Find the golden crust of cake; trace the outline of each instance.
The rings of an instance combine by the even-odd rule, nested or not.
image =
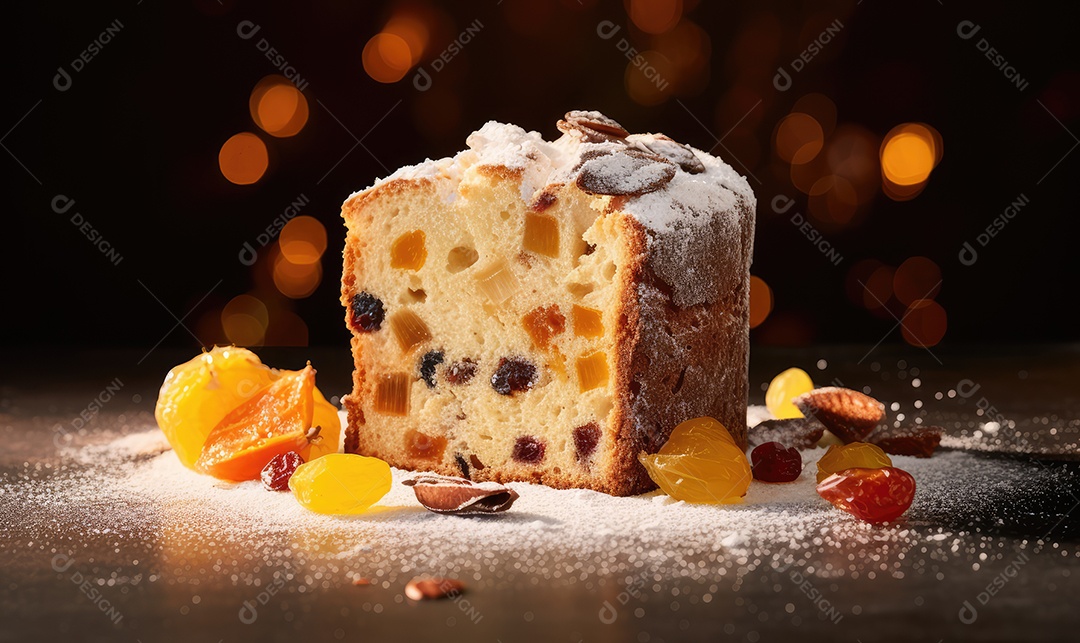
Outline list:
[[[628,139],[617,123],[595,113],[576,112],[559,124],[565,136],[551,144],[536,135],[487,126],[469,138],[472,149],[455,157],[407,168],[348,199],[342,210],[348,229],[342,287],[347,322],[353,330],[354,390],[344,401],[349,419],[345,450],[379,457],[398,467],[500,482],[531,481],[559,488],[582,487],[623,496],[654,488],[637,455],[656,451],[680,421],[705,415],[717,418],[745,447],[748,345],[748,289],[755,201],[744,180],[717,159],[656,134]],[[357,331],[354,298],[376,285],[387,294],[403,277],[378,265],[398,208],[442,209],[444,204],[462,218],[495,204],[518,235],[517,218],[554,211],[561,240],[574,248],[552,259],[543,248],[517,252],[517,241],[505,239],[505,251],[474,238],[480,257],[462,275],[474,272],[499,250],[528,292],[516,292],[499,305],[479,304],[506,334],[506,347],[520,346],[542,371],[535,388],[506,397],[505,404],[527,404],[542,390],[561,407],[535,406],[518,416],[513,408],[502,420],[484,416],[503,413],[500,399],[485,388],[495,357],[481,359],[479,380],[459,389],[440,378],[433,389],[407,364],[429,348],[440,355],[431,378],[445,377],[454,346],[449,333],[392,358],[395,347],[376,332]],[[557,347],[541,347],[506,320],[534,305],[551,300],[559,318],[573,305],[588,303],[604,313],[605,335],[597,339],[572,338],[556,324]],[[408,277],[425,299],[409,295],[384,303],[391,318],[403,308],[420,311],[437,336],[454,304],[443,299],[467,300],[461,276],[424,277],[423,268]],[[476,425],[491,434],[504,424],[510,430],[543,411],[558,428],[538,430],[540,461],[533,465],[516,457],[536,452],[535,444],[515,442],[514,457],[483,463],[476,457],[509,452],[505,436],[479,435],[503,446],[484,450],[477,444]],[[416,419],[372,412],[381,370],[408,373]],[[573,350],[580,356],[604,354],[610,374],[601,389],[573,396],[575,376],[557,373]],[[588,460],[570,458],[580,428],[598,437]],[[421,430],[427,443],[443,444],[437,457],[398,438]],[[443,217],[429,234],[434,251],[444,228],[468,223]],[[542,278],[546,273],[571,292],[548,296]],[[574,292],[580,272],[601,285]],[[471,232],[477,238],[501,224],[495,218]],[[594,422],[567,431],[583,417],[596,417]],[[437,292],[432,283],[443,289],[457,288],[452,296]],[[409,220],[413,228],[430,215]]]

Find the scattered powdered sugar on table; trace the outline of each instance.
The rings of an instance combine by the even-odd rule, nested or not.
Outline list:
[[[824,449],[803,451],[805,470],[797,482],[782,484],[753,483],[743,503],[721,506],[685,504],[657,492],[634,497],[615,497],[587,490],[558,490],[526,483],[509,484],[521,497],[505,514],[471,517],[438,515],[424,510],[401,480],[411,473],[394,469],[392,490],[367,514],[356,517],[321,516],[304,510],[289,493],[265,491],[259,482],[224,483],[184,468],[154,429],[120,436],[105,444],[70,448],[61,466],[28,463],[22,475],[8,476],[0,484],[0,507],[19,507],[20,521],[3,519],[27,531],[38,548],[51,541],[40,532],[67,532],[66,542],[105,538],[126,541],[155,543],[156,551],[141,553],[172,565],[167,582],[185,582],[199,576],[190,570],[211,568],[237,582],[259,584],[259,577],[246,570],[286,569],[290,575],[365,576],[386,584],[416,573],[471,575],[475,581],[499,583],[522,573],[570,580],[592,574],[647,573],[654,578],[697,577],[737,579],[757,567],[786,568],[794,565],[822,577],[878,573],[901,575],[902,553],[916,547],[942,558],[984,550],[994,557],[1004,555],[993,543],[964,529],[963,517],[979,507],[1023,513],[1018,498],[1043,492],[1053,484],[1053,475],[1017,461],[990,459],[961,452],[942,452],[927,460],[894,456],[894,464],[910,472],[919,484],[915,503],[904,519],[888,526],[869,526],[834,508],[815,493],[815,464]]]

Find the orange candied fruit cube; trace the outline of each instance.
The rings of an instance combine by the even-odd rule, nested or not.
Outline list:
[[[476,279],[480,288],[491,301],[496,304],[501,304],[511,297],[519,288],[519,284],[510,267],[505,260],[500,258],[484,269],[476,274]]]
[[[561,313],[557,305],[553,305],[546,307],[537,307],[525,315],[522,319],[522,323],[535,345],[540,348],[547,348],[554,337],[559,335],[565,331],[565,318]]]
[[[604,330],[601,311],[594,309],[581,306],[575,304],[572,309],[572,313],[574,332],[576,336],[588,338],[595,338],[603,336]]]
[[[410,392],[410,376],[406,373],[396,372],[379,376],[376,383],[376,389],[374,403],[374,409],[378,412],[389,415],[396,415],[403,416],[408,415]]]
[[[425,233],[421,230],[417,230],[400,235],[393,243],[390,250],[392,268],[417,271],[426,263],[427,254]]]
[[[403,352],[408,352],[414,347],[431,339],[432,335],[427,325],[415,312],[407,308],[396,312],[389,320],[391,329]]]
[[[447,439],[443,436],[430,436],[424,433],[414,429],[410,429],[404,436],[406,449],[409,455],[414,458],[426,460],[438,460],[442,458],[447,444]]]
[[[609,372],[606,353],[600,351],[577,358],[576,366],[579,382],[579,391],[584,392],[606,386],[609,379]]]
[[[525,219],[523,246],[525,250],[549,257],[557,257],[559,253],[559,229],[557,220],[551,216],[527,213]]]

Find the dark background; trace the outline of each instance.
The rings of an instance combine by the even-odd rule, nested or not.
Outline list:
[[[206,0],[167,3],[18,3],[10,7],[3,47],[7,76],[0,122],[0,174],[4,182],[2,343],[10,347],[34,345],[180,347],[226,341],[220,311],[235,296],[248,293],[264,301],[274,320],[293,311],[307,328],[266,334],[265,343],[345,346],[347,339],[337,294],[343,233],[338,210],[344,198],[397,167],[461,150],[466,135],[491,118],[556,136],[555,121],[570,108],[600,109],[634,131],[659,131],[723,157],[750,180],[759,200],[754,274],[768,282],[776,304],[752,336],[757,344],[900,342],[904,304],[890,299],[885,310],[868,310],[852,269],[867,258],[895,267],[911,256],[927,256],[939,266],[943,281],[936,300],[949,315],[943,343],[1071,341],[1079,338],[1074,310],[1077,152],[1080,100],[1073,22],[1061,10],[1028,4],[839,2],[682,2],[682,18],[705,34],[689,72],[658,105],[641,105],[627,93],[627,60],[614,45],[622,36],[643,52],[664,44],[632,25],[629,3],[584,1],[432,3],[372,2],[259,3]],[[793,211],[807,212],[807,195],[797,189],[773,145],[777,124],[802,97],[815,92],[832,99],[839,123],[860,127],[876,149],[892,127],[922,121],[940,131],[945,153],[919,197],[898,203],[879,190],[845,227],[813,221],[845,259],[836,267],[788,221]],[[302,192],[312,201],[301,213],[319,219],[329,231],[321,284],[310,297],[292,300],[276,292],[263,264],[247,267],[236,258],[243,243],[252,240]],[[431,36],[419,63],[426,66],[468,25],[479,19],[484,27],[421,93],[413,88],[411,69],[399,83],[377,83],[365,73],[361,54],[366,43],[400,12],[430,20]],[[278,71],[255,47],[265,37],[306,79],[310,118],[300,134],[284,139],[265,135],[252,120],[247,101],[256,82]],[[216,155],[226,139],[242,130],[258,134],[269,148],[270,170],[254,185],[234,185],[221,176]],[[957,253],[1023,192],[1031,201],[981,253],[974,266],[961,265]],[[124,27],[61,93],[53,86],[53,76],[117,18]],[[773,86],[773,77],[837,19],[844,27],[781,93]],[[68,220],[79,211],[124,257],[112,265]],[[975,48],[984,36],[1030,84],[1021,92]],[[797,206],[785,215],[774,214],[770,205],[777,194],[793,198]],[[957,36],[957,24],[966,18],[982,28],[971,41]],[[596,25],[607,19],[621,28],[614,40],[598,38]],[[252,41],[236,35],[242,19],[260,25]],[[76,200],[64,216],[50,207],[57,194]]]

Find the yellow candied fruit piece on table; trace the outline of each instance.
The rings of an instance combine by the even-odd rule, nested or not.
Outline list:
[[[162,384],[156,404],[155,415],[157,422],[182,464],[189,468],[193,468],[210,433],[228,413],[261,391],[275,379],[274,372],[262,364],[258,357],[246,348],[229,347],[217,347],[171,369]]]
[[[814,386],[810,376],[800,368],[789,368],[778,375],[772,380],[766,393],[766,405],[769,411],[777,418],[781,419],[800,418],[804,416],[794,404],[793,400],[800,395],[812,391]]]
[[[727,504],[739,502],[748,490],[752,476],[750,464],[743,450],[736,445],[733,438],[724,426],[713,418],[698,418],[681,423],[674,429],[667,443],[655,454],[640,454],[639,459],[655,483],[668,495],[677,500],[696,503]]]
[[[288,483],[298,502],[307,509],[316,513],[334,515],[353,515],[365,513],[390,490],[392,482],[391,470],[387,463],[377,458],[348,454],[330,454],[301,465],[296,469]]]
[[[578,376],[580,392],[584,392],[608,385],[609,371],[606,354],[600,351],[578,358],[576,362],[576,368]]]
[[[869,468],[873,469],[893,466],[891,459],[880,447],[869,443],[856,442],[845,445],[835,445],[830,447],[817,463],[817,483],[821,482],[834,473],[852,468]]]
[[[394,314],[389,320],[391,330],[403,352],[408,352],[416,346],[431,339],[432,335],[426,323],[411,309],[405,308]]]
[[[604,332],[604,328],[602,320],[602,312],[598,310],[581,306],[575,304],[572,309],[573,329],[576,336],[588,338],[595,338],[603,336]]]
[[[557,257],[559,253],[559,227],[556,219],[546,215],[527,213],[525,217],[523,246],[525,250],[549,257]]]
[[[481,290],[495,304],[501,304],[514,295],[520,287],[518,281],[505,260],[501,258],[477,273],[475,277]]]
[[[421,230],[404,233],[394,241],[391,247],[391,268],[416,271],[423,267],[426,262],[427,254],[425,233]]]
[[[377,379],[374,406],[375,410],[383,414],[405,416],[409,413],[410,390],[410,376],[406,373],[394,373],[384,374]]]

